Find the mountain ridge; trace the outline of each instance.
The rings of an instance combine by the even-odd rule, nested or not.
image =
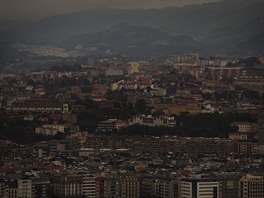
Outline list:
[[[206,54],[213,53],[227,55],[239,54],[243,56],[248,55],[247,50],[253,55],[260,52],[254,46],[246,45],[249,48],[241,50],[242,43],[248,41],[263,32],[264,19],[263,14],[263,4],[261,0],[226,0],[222,1],[198,5],[192,5],[181,7],[170,7],[159,9],[127,9],[99,8],[87,11],[69,13],[69,14],[50,17],[24,25],[23,27],[19,26],[0,33],[0,41],[12,43],[17,42],[42,45],[49,44],[57,46],[68,46],[72,44],[72,38],[81,37],[86,34],[94,35],[99,34],[101,39],[104,40],[103,36],[105,31],[109,31],[114,26],[118,24],[126,23],[137,26],[152,28],[153,34],[157,35],[159,31],[164,32],[174,36],[187,36],[194,40],[194,46],[188,46],[191,48],[197,48],[197,41],[201,47],[198,48]],[[127,34],[131,33],[131,29],[127,29]],[[165,49],[163,54],[167,54]],[[161,35],[161,38],[165,35]]]

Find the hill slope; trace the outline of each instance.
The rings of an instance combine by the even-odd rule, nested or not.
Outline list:
[[[90,48],[92,40],[101,43],[107,43],[108,47],[117,52],[121,52],[125,51],[133,53],[132,47],[139,44],[146,45],[142,50],[141,54],[145,56],[156,53],[149,53],[147,49],[149,45],[153,46],[153,42],[160,42],[160,45],[155,45],[156,51],[165,54],[171,51],[167,49],[176,45],[180,51],[185,51],[185,47],[189,47],[189,50],[198,49],[206,54],[241,55],[252,55],[264,52],[254,45],[244,43],[251,41],[255,36],[263,34],[264,22],[263,0],[223,0],[223,1],[201,5],[186,6],[182,8],[171,7],[162,9],[137,9],[125,10],[121,9],[99,8],[84,12],[71,13],[63,16],[57,16],[49,17],[39,21],[27,23],[22,26],[12,27],[5,31],[0,33],[0,41],[17,42],[36,44],[51,44],[59,46],[71,45],[73,40],[78,41],[83,41],[83,46]],[[136,26],[140,26],[143,31],[142,35],[138,32],[134,38],[122,36],[116,37],[111,34],[111,26],[127,23]],[[117,32],[130,35],[132,30],[125,26],[120,26]],[[187,39],[176,39],[177,36],[183,36]],[[156,37],[149,37],[148,32]],[[95,48],[101,49],[97,44]],[[110,37],[115,39],[110,42]],[[264,45],[264,43],[260,43],[257,45]],[[144,27],[152,29],[142,29]],[[170,44],[175,42],[177,44]]]

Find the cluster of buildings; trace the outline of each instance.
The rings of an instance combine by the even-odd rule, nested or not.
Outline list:
[[[37,171],[24,172],[13,174],[7,174],[0,179],[0,195],[4,198],[17,198],[21,197],[32,198],[36,197],[49,198],[53,197],[68,198],[80,198],[84,197],[91,198],[111,197],[118,198],[138,198],[142,197],[179,198],[193,198],[197,197],[206,198],[210,197],[225,198],[253,198],[260,198],[264,196],[264,176],[258,173],[252,174],[244,174],[232,172],[228,172],[204,174],[188,175],[185,173],[174,172],[168,173],[157,173],[153,174],[136,171],[117,171],[81,170],[75,170],[71,169],[58,170],[56,171],[52,170],[43,172]]]
[[[178,54],[161,63],[138,61],[131,62],[118,59],[100,59],[92,65],[75,66],[60,66],[45,70],[15,74],[0,73],[0,130],[14,128],[10,123],[23,125],[26,132],[44,139],[28,144],[21,144],[6,140],[10,136],[0,139],[0,197],[7,198],[56,197],[60,198],[95,197],[132,198],[142,197],[179,198],[230,198],[259,198],[264,197],[264,125],[263,78],[260,73],[255,73],[242,66],[233,66],[236,60],[225,58],[201,58],[197,52],[189,54]],[[176,122],[178,116],[185,115],[211,114],[215,113],[224,114],[233,113],[246,114],[258,118],[254,120],[231,122],[231,130],[226,138],[198,137],[183,137],[168,135],[158,137],[150,136],[134,136],[115,133],[121,129],[134,125],[174,130],[176,126],[182,126],[182,122]],[[144,103],[140,107],[139,100]]]
[[[192,54],[181,54],[175,55],[172,62],[166,62],[162,64],[143,62],[121,62],[119,59],[115,61],[101,60],[92,66],[82,66],[76,69],[67,69],[63,70],[63,66],[55,69],[31,72],[23,74],[1,74],[0,105],[4,111],[22,114],[39,114],[43,113],[50,114],[72,114],[88,110],[84,105],[84,101],[89,98],[98,103],[101,108],[111,107],[116,102],[115,99],[109,99],[108,94],[111,93],[122,92],[126,99],[127,103],[135,104],[138,99],[144,99],[149,106],[153,107],[153,110],[163,111],[169,116],[172,114],[179,114],[183,112],[189,112],[190,114],[234,111],[247,111],[248,104],[252,111],[262,108],[264,104],[259,101],[247,100],[247,98],[243,98],[243,89],[254,91],[261,96],[263,93],[263,75],[248,73],[247,69],[242,66],[238,67],[230,67],[227,63],[234,63],[234,59],[223,59],[219,58],[209,59],[201,59],[197,53]],[[228,97],[215,98],[215,95],[222,95],[233,92],[232,98]],[[204,106],[208,107],[209,104],[211,108],[204,110]],[[57,86],[53,87],[54,82]]]
[[[117,131],[128,126],[136,125],[152,127],[172,127],[176,126],[176,122],[174,118],[175,117],[163,116],[156,116],[141,114],[143,115],[136,115],[132,117],[126,121],[124,121],[116,119],[109,119],[99,122],[97,126],[97,131],[100,132],[112,132]]]
[[[176,126],[176,122],[174,117],[162,116],[143,115],[142,115],[137,115],[139,116],[134,116],[128,121],[129,125],[141,125],[153,127],[165,126],[166,127],[172,127]]]

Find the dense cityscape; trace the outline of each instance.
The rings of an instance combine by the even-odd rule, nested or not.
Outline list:
[[[176,54],[166,58],[163,62],[145,61],[128,61],[119,57],[96,58],[89,65],[67,64],[21,73],[0,73],[0,101],[1,113],[0,144],[1,148],[0,181],[0,197],[144,197],[234,197],[264,197],[264,163],[263,159],[264,149],[264,83],[263,56],[245,58],[241,59],[216,57],[204,58],[197,53]]]
[[[264,0],[0,0],[0,198],[264,198]]]

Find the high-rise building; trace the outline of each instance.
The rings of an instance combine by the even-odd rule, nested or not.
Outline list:
[[[264,196],[264,176],[259,176],[247,174],[241,178],[241,198],[263,198]]]
[[[108,174],[104,175],[97,177],[96,182],[96,197],[99,198],[118,198],[118,188],[119,188],[118,184],[119,184],[117,180],[117,176],[114,174]]]
[[[174,178],[170,177],[160,176],[142,176],[141,178],[140,193],[140,197],[146,198],[149,197],[170,198],[177,198],[178,196],[178,180]]]
[[[117,197],[124,198],[139,198],[140,196],[140,182],[138,176],[134,175],[127,175],[123,174],[125,175],[119,175],[118,178],[118,184],[119,196]]]
[[[179,183],[179,197],[184,198],[240,198],[241,190],[240,181],[240,177],[238,174],[224,173],[216,173],[218,174],[213,174],[206,176],[199,176],[192,178],[183,178]]]
[[[219,188],[220,198],[239,198],[240,196],[240,178],[238,174],[233,174],[229,173],[225,174],[226,173],[219,173],[221,174],[217,174],[217,178],[219,182]]]
[[[214,178],[184,178],[186,179],[182,179],[180,183],[180,197],[183,198],[218,198],[220,197],[219,188],[219,182]]]
[[[32,187],[33,197],[36,198],[51,198],[50,179],[48,178],[36,178],[32,179]]]
[[[95,198],[96,196],[96,175],[91,173],[92,174],[85,174],[81,176],[83,176],[82,181],[82,195],[87,198]]]
[[[264,145],[264,112],[260,112],[258,115],[258,123],[259,137],[260,137],[259,139],[259,143],[260,145]]]
[[[1,184],[1,197],[6,198],[17,198],[18,196],[18,191],[17,180],[16,180],[10,179],[12,180],[2,181]]]
[[[58,197],[62,198],[67,197],[81,197],[82,195],[82,184],[83,180],[82,176],[78,175],[68,175],[64,174],[66,175],[57,175],[53,177],[51,181],[52,181],[53,191],[53,196],[51,197]]]
[[[0,197],[4,197],[5,189],[5,184],[4,180],[1,180],[0,178]]]
[[[32,194],[32,181],[29,179],[18,179],[17,183],[18,185],[18,193],[17,193],[19,198],[21,197],[22,198],[29,198],[33,197]]]

